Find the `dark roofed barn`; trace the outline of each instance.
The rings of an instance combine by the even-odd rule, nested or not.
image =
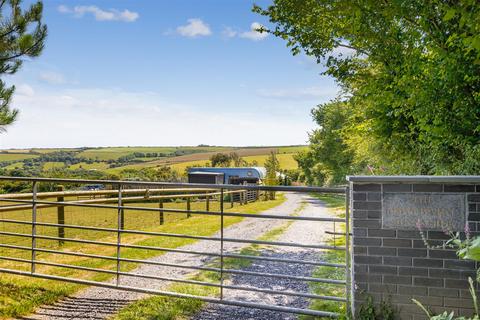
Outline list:
[[[199,182],[200,180],[205,181],[210,181],[207,183],[223,184],[260,184],[267,173],[264,167],[237,167],[233,168],[223,167],[195,167],[189,169],[188,176],[188,183],[206,183],[208,182]]]

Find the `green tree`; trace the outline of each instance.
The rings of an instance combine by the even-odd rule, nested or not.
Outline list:
[[[159,182],[167,181],[174,182],[180,180],[179,174],[169,166],[164,166],[160,167],[154,168],[128,169],[125,169],[120,172],[120,179],[146,181],[161,181]]]
[[[268,17],[274,26],[269,32],[286,40],[294,55],[303,52],[314,57],[326,67],[324,74],[334,77],[344,93],[340,99],[352,106],[347,124],[342,130],[345,134],[342,143],[348,144],[354,154],[354,163],[363,164],[388,173],[447,174],[480,174],[480,44],[480,2],[473,0],[448,1],[438,0],[414,0],[392,1],[362,0],[274,0],[274,4],[265,9],[255,6],[253,10]]]
[[[276,153],[277,152],[272,151],[269,156],[266,160],[264,164],[266,171],[266,176],[264,180],[265,185],[278,185],[279,183],[277,176],[281,169],[280,164],[277,158]],[[269,192],[269,197],[271,200],[275,199],[275,192]]]
[[[225,167],[229,167],[231,162],[231,159],[229,155],[227,154],[221,153],[217,153],[213,155],[212,155],[210,159],[211,165],[213,167],[221,166]]]
[[[244,160],[239,154],[235,152],[231,152],[229,155],[230,159],[233,163],[233,166],[236,167],[244,167],[248,165],[247,161]]]
[[[309,150],[296,155],[295,159],[304,173],[307,184],[320,185],[328,185],[344,183],[346,175],[352,172],[353,158],[354,154],[344,140],[344,131],[350,112],[350,104],[338,100],[333,102],[319,105],[312,110],[312,116],[319,128],[309,134],[310,147]]]
[[[14,74],[21,67],[22,63],[25,58],[38,56],[42,51],[47,33],[47,27],[42,22],[42,17],[43,5],[41,1],[35,3],[25,10],[21,9],[21,0],[4,0],[0,2],[0,76],[7,74]],[[6,127],[16,120],[18,114],[18,110],[9,108],[15,88],[14,86],[9,86],[2,80],[0,80],[0,131],[4,131]]]

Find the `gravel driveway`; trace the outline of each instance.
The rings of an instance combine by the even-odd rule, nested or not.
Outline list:
[[[142,298],[146,294],[94,287],[90,287],[53,305],[41,307],[33,314],[23,319],[101,319],[107,318],[132,301]],[[267,219],[252,219],[247,218],[242,221],[225,229],[224,236],[236,238],[255,239],[271,229],[281,225],[283,221]],[[155,261],[193,266],[202,266],[210,261],[208,257],[179,253],[168,253],[149,259]],[[131,272],[152,275],[160,275],[173,278],[185,278],[192,274],[192,270],[151,265],[142,265]],[[290,215],[301,205],[303,200],[302,195],[293,193],[287,193],[285,202],[274,208],[261,212],[265,214]],[[168,286],[171,282],[121,276],[121,284],[124,285],[152,289],[162,289]],[[179,248],[185,250],[193,250],[207,252],[219,252],[219,242],[202,240]],[[224,247],[227,252],[237,251],[249,244],[224,242]],[[294,237],[289,230],[296,228],[297,223],[293,223],[286,235],[290,234],[290,241],[296,237],[298,242],[298,234]],[[321,230],[310,233],[312,243],[317,241],[317,235]],[[296,231],[303,235],[306,229]],[[289,241],[289,237],[281,240]],[[214,236],[220,236],[219,232]],[[307,224],[316,224],[307,222]]]
[[[276,312],[265,310],[214,304],[208,304],[202,311],[192,317],[192,320],[206,320],[213,319],[220,320],[235,319],[239,320],[256,319],[298,319],[294,314]],[[325,241],[325,230],[333,231],[333,223],[304,221],[296,221],[277,239],[278,241],[308,244],[319,244]],[[270,305],[277,305],[301,308],[308,308],[309,302],[306,298],[235,290],[224,290],[225,299],[252,302],[258,302]],[[234,275],[228,283],[233,285],[249,287],[256,287],[268,289],[304,292],[309,292],[308,284],[304,282],[286,279],[274,279],[266,277],[243,275]],[[243,270],[259,272],[263,272],[301,276],[311,276],[314,266],[256,260],[253,264]],[[310,249],[283,247],[270,247],[262,251],[261,256],[301,260],[318,260],[321,255],[319,251]],[[300,212],[300,216],[333,217],[320,201],[306,195],[301,197],[307,206]]]

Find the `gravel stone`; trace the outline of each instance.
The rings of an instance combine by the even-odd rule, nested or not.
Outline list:
[[[204,309],[194,316],[191,320],[219,320],[236,319],[240,320],[259,319],[298,319],[295,314],[248,308],[216,304],[208,304]],[[325,231],[334,231],[333,223],[302,221],[295,221],[276,241],[289,242],[295,242],[305,244],[319,244],[325,241]],[[306,298],[246,291],[232,290],[224,290],[224,299],[260,303],[268,305],[275,305],[299,308],[308,308],[310,302]],[[233,275],[228,283],[239,286],[252,287],[305,293],[309,293],[309,287],[306,282],[294,280],[246,275]],[[315,266],[256,260],[251,265],[243,270],[248,271],[263,272],[277,274],[284,274],[296,276],[311,276]],[[322,252],[310,249],[284,247],[276,246],[263,250],[260,256],[300,260],[313,260],[320,261]],[[301,212],[300,216],[333,217],[321,202],[311,197],[304,196],[302,200],[308,204]]]
[[[53,305],[40,307],[34,314],[23,319],[59,320],[63,319],[105,319],[114,314],[128,303],[145,297],[145,294],[97,287],[89,287]],[[247,218],[242,221],[225,229],[224,237],[246,239],[256,239],[264,233],[285,223],[280,220]],[[308,203],[301,215],[328,216],[328,212],[321,203],[305,195],[294,193],[287,193],[285,202],[274,208],[261,212],[265,214],[290,215],[297,209],[304,200]],[[323,231],[329,227],[326,223],[305,221],[300,221],[292,224],[279,241],[310,243],[319,243],[324,235]],[[149,260],[193,266],[201,266],[210,262],[211,258],[203,256],[179,253],[166,253]],[[186,278],[192,275],[192,271],[187,269],[148,265],[142,265],[131,272],[152,275],[160,275],[173,278]],[[121,285],[162,290],[172,282],[121,276]],[[208,252],[219,252],[220,246],[218,242],[205,240],[201,240],[189,245],[184,246],[178,249]],[[224,246],[225,252],[236,252],[249,244],[225,242]],[[249,317],[241,319],[276,319],[271,317],[266,318],[256,310],[243,310],[243,314]],[[279,248],[269,254],[305,254],[304,250]],[[287,285],[282,279],[274,279],[270,285],[280,288]],[[250,267],[265,270],[275,268],[268,264],[261,266],[255,264]],[[236,275],[232,281],[244,281],[258,284],[259,279],[237,279]],[[292,272],[309,272],[297,266],[290,267]],[[267,286],[265,279],[261,286]],[[309,254],[317,254],[312,249]],[[299,301],[293,301],[292,303],[306,303]],[[205,319],[217,319],[215,318],[201,318]],[[219,232],[214,236],[220,236]],[[286,304],[291,300],[285,300]],[[210,304],[207,310],[211,309]],[[289,268],[283,266],[279,268]],[[230,299],[230,295],[225,297]]]

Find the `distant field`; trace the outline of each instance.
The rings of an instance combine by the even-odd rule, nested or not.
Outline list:
[[[293,159],[294,153],[288,153],[282,154],[282,153],[277,155],[277,159],[279,160],[281,170],[282,169],[287,169],[287,170],[299,168],[297,162]],[[259,155],[261,156],[256,156],[244,157],[244,161],[245,160],[249,162],[257,161],[257,162],[259,166],[263,166],[265,162],[268,157],[268,155]]]
[[[172,165],[171,166],[172,169],[182,174],[184,173],[186,168],[188,167],[195,166],[204,166],[206,162],[205,160],[197,160],[199,161],[194,161],[179,163]]]
[[[79,153],[79,157],[102,160],[115,160],[120,157],[125,156],[131,154],[135,152],[141,152],[145,153],[149,152],[166,153],[172,153],[176,151],[183,150],[187,151],[204,152],[215,151],[219,152],[224,150],[233,149],[228,147],[107,147],[101,148],[90,149],[83,151]]]
[[[138,157],[140,158],[135,158],[136,161],[150,162],[151,161],[157,160],[163,157]]]
[[[307,150],[308,148],[308,146],[285,146],[283,147],[278,147],[278,153],[296,153]]]
[[[281,169],[294,169],[298,168],[297,162],[293,158],[293,154],[277,154],[277,158],[279,161]],[[205,164],[206,160],[195,161],[185,162],[174,164],[170,167],[178,172],[183,173],[187,167],[196,166],[201,166]],[[243,159],[250,163],[257,160],[258,166],[263,166],[265,162],[269,155],[259,155],[257,156],[251,156],[243,157]]]
[[[55,168],[59,168],[64,166],[66,165],[62,162],[45,162],[42,169],[47,170]]]
[[[201,160],[206,161],[210,159],[210,157],[220,151],[216,151],[212,152],[205,152],[179,156],[175,157],[171,157],[150,162],[151,164],[158,165],[170,165],[183,162],[197,161]],[[243,157],[261,155],[267,155],[271,152],[276,150],[278,148],[241,148],[233,149],[233,148],[224,153],[236,152],[239,156]]]
[[[202,147],[110,147],[90,149],[80,152],[78,156],[91,159],[97,159],[103,161],[114,159],[131,154],[135,152],[139,152],[146,153],[150,152],[165,153],[172,153],[176,151],[183,151],[190,152],[194,151],[194,153],[161,159],[157,160],[160,162],[154,164],[163,164],[190,161],[203,160],[208,160],[213,153],[222,152],[228,153],[231,152],[235,152],[244,157],[249,156],[267,154],[272,151],[276,151],[279,153],[294,153],[305,150],[307,146],[291,146],[269,147]]]
[[[23,162],[16,162],[14,163],[9,165],[5,167],[4,168],[8,170],[19,169],[19,168],[23,168],[24,164]]]
[[[207,163],[209,158],[206,158],[202,160],[187,161],[181,162],[176,162],[171,164],[167,163],[162,163],[158,161],[130,165],[109,169],[106,171],[113,173],[117,173],[125,169],[139,169],[145,167],[160,167],[168,165],[169,166],[180,174],[184,174],[186,167],[197,166],[203,166]],[[281,169],[285,169],[289,170],[298,168],[298,163],[293,159],[294,153],[288,154],[278,154],[277,157],[279,161]],[[242,158],[249,162],[257,161],[258,166],[263,166],[265,162],[268,157],[268,154],[262,154],[264,155],[248,156]],[[205,155],[203,154],[199,154],[196,156]]]
[[[5,169],[23,168],[23,160],[38,157],[38,155],[28,153],[32,151],[45,154],[61,151],[73,152],[73,158],[85,158],[93,160],[98,162],[90,164],[83,162],[69,166],[68,169],[77,169],[82,168],[88,170],[96,170],[105,171],[111,173],[117,173],[125,169],[140,169],[146,167],[157,167],[170,166],[180,173],[184,173],[186,167],[195,165],[202,166],[216,153],[222,152],[228,154],[234,152],[250,163],[256,161],[259,166],[263,166],[268,156],[271,152],[277,152],[280,165],[282,169],[293,169],[297,168],[297,163],[292,157],[297,153],[307,149],[307,146],[283,146],[249,147],[209,146],[179,146],[177,147],[167,146],[149,147],[136,146],[132,147],[110,147],[88,148],[61,148],[55,149],[51,148],[39,149],[14,149],[2,150],[7,153],[0,153],[0,162],[5,161],[15,161],[15,164],[9,164]],[[116,161],[121,157],[134,154],[136,152],[145,153],[155,153],[172,154],[176,152],[181,154],[183,152],[188,153],[183,155],[164,157],[142,157],[134,159],[142,163],[129,164],[113,168],[109,168],[108,162]],[[44,170],[66,166],[61,162],[46,162],[42,164]],[[52,160],[57,158],[52,157]]]
[[[211,156],[220,151],[215,151],[213,152],[209,152],[197,153],[173,157],[164,158],[149,162],[135,164],[109,169],[106,171],[113,173],[118,172],[124,169],[139,169],[145,167],[149,167],[170,166],[182,174],[187,166],[198,165],[203,165],[209,160]],[[275,151],[279,148],[273,147],[267,148],[243,148],[231,149],[227,151],[221,151],[225,153],[235,152],[242,157],[246,158],[254,156],[263,156],[267,157],[272,151]]]
[[[38,155],[26,154],[0,154],[0,161],[6,161],[21,160],[34,158],[38,157]]]
[[[104,161],[111,160],[115,160],[123,156],[126,156],[136,151],[130,151],[126,150],[122,151],[113,151],[101,149],[97,149],[93,150],[89,150],[83,151],[78,154],[78,157],[86,158],[88,159]]]
[[[104,170],[108,168],[108,164],[104,162],[95,162],[90,164],[83,162],[76,164],[70,166],[69,169],[77,169],[94,170]]]
[[[38,153],[44,154],[61,151],[78,151],[81,149],[75,148],[34,148],[30,149],[10,149],[2,150],[0,151],[5,151],[11,153],[28,153],[32,151]]]

